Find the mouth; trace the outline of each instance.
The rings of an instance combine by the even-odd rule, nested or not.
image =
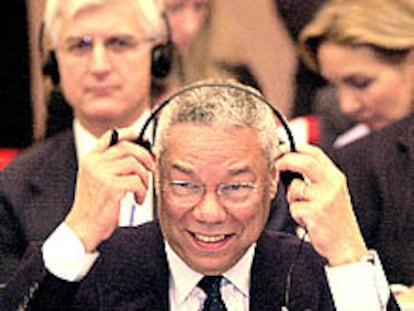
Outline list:
[[[193,235],[195,239],[201,241],[199,242],[208,243],[217,243],[225,240],[227,236],[223,234],[217,235],[207,235],[196,233],[193,234]]]
[[[92,87],[89,89],[90,93],[91,93],[97,96],[103,96],[108,95],[115,91],[116,89],[116,87],[114,86],[103,86],[99,87]]]
[[[190,232],[191,238],[192,236],[193,241],[198,247],[207,251],[218,251],[226,247],[230,244],[232,240],[235,235],[236,234],[212,234],[200,233]]]

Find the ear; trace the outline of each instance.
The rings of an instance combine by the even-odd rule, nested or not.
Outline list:
[[[407,58],[407,62],[409,73],[410,76],[412,81],[414,81],[414,48],[411,48],[409,52],[408,53]],[[412,91],[412,95],[414,98],[414,88]]]
[[[269,179],[269,187],[270,197],[275,197],[277,192],[279,180],[279,173],[275,166],[275,162],[274,160],[271,166]]]
[[[161,181],[160,170],[159,166],[160,164],[156,155],[154,155],[155,163],[156,164],[155,167],[153,174],[154,185],[157,197],[161,195],[160,187]]]

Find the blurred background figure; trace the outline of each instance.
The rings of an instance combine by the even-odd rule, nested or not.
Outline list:
[[[374,130],[381,128],[406,116],[412,112],[414,103],[413,97],[414,81],[413,67],[414,61],[414,4],[411,0],[391,1],[349,1],[333,0],[319,11],[311,22],[304,28],[299,37],[299,51],[305,63],[313,70],[321,74],[335,88],[338,103],[341,111],[344,115],[353,119],[358,123],[358,128],[347,133],[336,143],[339,147]],[[321,126],[321,136],[327,130]]]
[[[172,37],[172,41],[174,48],[174,56],[173,71],[167,79],[155,79],[153,82],[153,104],[155,105],[189,82],[199,80],[210,75],[213,76],[229,76],[229,73],[223,72],[219,72],[219,68],[215,65],[211,59],[211,48],[209,44],[210,38],[210,26],[212,9],[214,4],[212,0],[163,0],[166,12],[171,29]]]
[[[155,104],[184,85],[207,78],[216,78],[233,79],[261,90],[260,83],[250,67],[245,61],[218,56],[215,53],[214,36],[215,26],[218,8],[215,0],[164,0],[165,9],[171,28],[173,45],[175,50],[175,56],[174,69],[167,79],[155,79],[153,84],[154,88],[153,98]],[[227,32],[227,37],[231,36],[231,33]]]
[[[317,144],[323,146],[330,146],[336,138],[338,136],[352,127],[356,123],[353,119],[345,116],[340,110],[337,102],[336,93],[334,89],[318,72],[311,69],[306,65],[301,57],[300,58],[295,50],[295,54],[298,58],[294,81],[293,82],[293,103],[288,115],[290,125],[297,141]],[[328,0],[311,0],[307,1],[293,0],[275,0],[276,15],[280,17],[289,33],[292,42],[297,43],[299,35],[303,28],[310,22],[321,7]]]
[[[291,110],[290,117],[294,118],[301,116],[308,115],[314,112],[314,99],[320,89],[326,86],[326,81],[317,73],[307,67],[301,58],[299,58],[295,75],[294,88],[295,88],[293,104]],[[305,1],[301,0],[273,0],[275,4],[276,14],[280,16],[293,42],[296,43],[300,32],[307,23],[310,22],[315,14],[319,9],[327,0],[309,0]]]
[[[187,55],[192,47],[199,34],[208,23],[211,7],[213,4],[211,0],[164,0],[165,12],[166,10],[171,27],[173,30],[172,39],[177,50],[180,55]]]
[[[335,89],[339,107],[343,114],[356,120],[357,126],[336,141],[332,155],[335,161],[347,176],[354,208],[363,234],[368,247],[378,249],[389,281],[411,287],[412,296],[414,281],[414,131],[414,2],[410,0],[364,0],[332,0],[322,7],[311,22],[304,28],[299,38],[300,52],[306,64],[327,79]],[[410,290],[398,290],[406,297],[410,295]]]
[[[171,29],[174,48],[174,55],[173,70],[166,79],[153,79],[153,104],[155,105],[179,87],[188,83],[208,78],[230,78],[259,89],[286,115],[290,115],[293,98],[293,81],[297,58],[292,41],[287,32],[279,16],[275,17],[273,0],[259,0],[253,3],[249,0],[241,0],[236,2],[228,0],[164,0],[165,9]],[[70,107],[64,102],[59,90],[53,90],[49,98],[47,125],[47,137],[71,125],[72,120]]]
[[[165,56],[170,55],[169,47],[166,43],[165,22],[161,15],[162,9],[152,0],[49,0],[46,4],[43,21],[45,29],[44,34],[51,43],[49,52],[50,74],[73,109],[74,121],[70,128],[42,141],[38,141],[22,152],[1,172],[0,181],[0,284],[7,280],[31,243],[43,240],[61,223],[72,208],[77,179],[78,162],[87,157],[96,146],[98,139],[107,132],[116,128],[128,127],[137,134],[150,113],[151,105],[151,76],[160,76],[165,63],[156,51],[164,50]],[[145,198],[136,199],[132,192],[126,192],[116,184],[111,184],[119,195],[119,226],[135,225],[153,219],[153,198],[151,188]],[[137,146],[132,143],[118,144],[108,137],[107,143],[103,149],[99,163],[107,167],[113,167],[114,163],[126,161],[128,169],[119,175],[126,176],[140,170],[133,152]],[[135,183],[140,183],[141,179],[131,176]],[[102,169],[94,172],[100,174]]]

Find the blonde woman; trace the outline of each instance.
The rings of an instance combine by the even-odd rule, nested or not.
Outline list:
[[[350,116],[371,129],[379,129],[411,113],[414,105],[414,2],[410,0],[334,0],[328,2],[302,31],[299,37],[299,50],[305,62],[309,67],[318,72],[332,84],[336,89],[341,111],[346,115]]]

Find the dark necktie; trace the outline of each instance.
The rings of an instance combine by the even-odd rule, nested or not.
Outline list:
[[[227,311],[226,307],[222,299],[220,291],[220,283],[223,276],[205,276],[197,285],[206,293],[207,297],[204,303],[204,307],[203,307],[202,311]]]

